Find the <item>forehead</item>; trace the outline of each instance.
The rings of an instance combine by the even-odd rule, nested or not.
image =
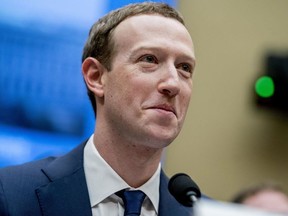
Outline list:
[[[132,49],[138,46],[149,46],[149,44],[154,46],[162,46],[168,48],[177,47],[183,51],[194,57],[194,48],[192,40],[190,35],[188,31],[185,26],[176,19],[164,17],[160,15],[155,14],[151,15],[139,15],[127,18],[118,25],[115,29],[113,33],[113,39],[117,48],[122,50],[128,49]]]

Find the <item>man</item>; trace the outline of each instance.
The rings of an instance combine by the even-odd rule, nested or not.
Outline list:
[[[128,211],[126,207],[127,202],[123,194],[129,191],[139,192],[144,195],[142,199],[141,215],[160,215],[164,216],[191,215],[191,209],[181,206],[168,191],[168,179],[161,169],[160,159],[163,149],[175,139],[181,130],[188,107],[192,90],[192,76],[195,65],[195,59],[193,43],[181,17],[174,9],[165,4],[155,3],[150,3],[133,4],[111,12],[100,20],[91,28],[88,40],[84,48],[82,70],[89,96],[93,106],[97,120],[94,133],[89,140],[66,155],[56,158],[49,158],[19,166],[4,169],[0,171],[0,216],[22,216],[53,215],[58,216],[73,215],[77,216],[100,215],[122,215]]]
[[[234,198],[233,197],[232,202],[248,206],[255,208],[261,209],[272,212],[276,213],[287,214],[288,212],[288,197],[286,193],[284,191],[278,184],[267,182],[258,185],[252,186],[243,190],[236,194]]]

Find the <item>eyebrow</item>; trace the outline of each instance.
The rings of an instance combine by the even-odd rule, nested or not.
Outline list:
[[[131,56],[133,56],[139,52],[147,50],[148,51],[154,51],[158,52],[164,50],[165,50],[165,48],[158,46],[151,46],[144,45],[137,47],[134,49],[133,48],[129,54]],[[192,63],[193,65],[194,68],[196,64],[196,60],[195,56],[190,56],[192,55],[185,53],[187,52],[182,52],[181,54],[181,58],[183,58]]]

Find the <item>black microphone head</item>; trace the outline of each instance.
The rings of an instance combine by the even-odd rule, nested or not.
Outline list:
[[[192,207],[194,203],[192,199],[191,198],[191,194],[197,198],[201,198],[201,193],[199,188],[195,182],[186,174],[182,173],[178,173],[180,174],[175,174],[170,180],[168,186],[168,188],[171,194],[175,197],[178,202],[185,206]]]

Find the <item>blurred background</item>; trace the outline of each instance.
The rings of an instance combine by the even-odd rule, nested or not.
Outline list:
[[[164,168],[168,175],[184,172],[190,175],[199,185],[204,193],[215,199],[228,200],[243,187],[265,180],[274,180],[280,183],[288,190],[288,174],[286,170],[288,163],[288,116],[287,111],[288,87],[288,30],[285,23],[288,18],[288,1],[282,0],[245,0],[239,1],[223,0],[211,1],[185,0],[163,1],[178,8],[185,18],[187,27],[191,34],[195,45],[197,64],[194,80],[193,94],[186,122],[180,135],[165,152]],[[91,26],[97,19],[110,10],[135,1],[90,0],[60,1],[52,0],[38,1],[2,0],[0,4],[0,167],[17,164],[51,155],[61,155],[89,137],[93,131],[94,123],[94,116],[89,102],[81,73],[81,61],[82,49]]]

